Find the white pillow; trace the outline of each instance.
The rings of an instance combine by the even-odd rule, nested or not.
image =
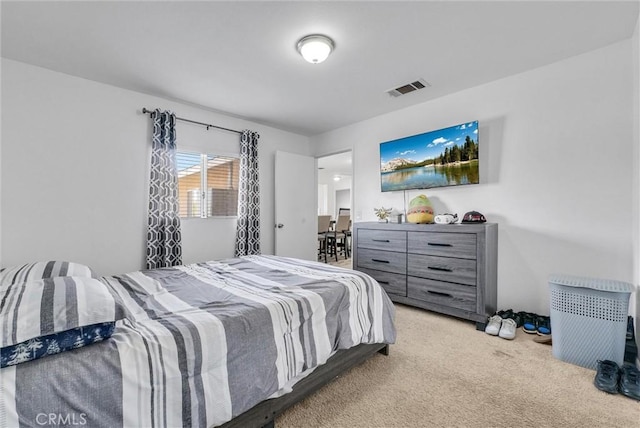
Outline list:
[[[43,261],[23,264],[14,266],[7,268],[0,269],[0,287],[8,285],[42,279],[66,276],[83,277],[96,277],[88,266],[79,263],[62,261]]]
[[[11,284],[0,288],[0,327],[3,331],[0,346],[0,368],[21,363],[99,342],[111,336],[115,327],[115,322],[125,317],[125,310],[107,285],[94,278],[64,276]]]

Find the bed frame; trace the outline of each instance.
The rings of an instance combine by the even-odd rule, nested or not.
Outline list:
[[[221,426],[221,428],[275,428],[275,420],[277,416],[293,405],[301,401],[333,380],[341,374],[362,363],[377,353],[389,356],[389,344],[362,344],[347,350],[339,350],[324,364],[315,369],[311,374],[294,385],[292,392],[279,397],[263,401],[252,408]]]

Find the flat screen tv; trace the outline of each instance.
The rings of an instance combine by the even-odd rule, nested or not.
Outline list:
[[[478,134],[478,121],[472,121],[441,129],[381,143],[380,152],[381,188],[383,192],[416,189],[422,189],[479,183]]]

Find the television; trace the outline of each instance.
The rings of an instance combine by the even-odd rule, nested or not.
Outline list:
[[[453,186],[479,183],[478,132],[478,121],[472,121],[445,128],[381,143],[380,148],[380,164],[381,186],[382,192],[432,188],[448,186]]]

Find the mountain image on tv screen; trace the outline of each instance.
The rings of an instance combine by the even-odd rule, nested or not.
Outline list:
[[[478,132],[478,121],[473,121],[454,126],[386,142],[380,143],[380,159],[381,185],[382,191],[397,191],[413,189],[421,189],[479,183]]]

